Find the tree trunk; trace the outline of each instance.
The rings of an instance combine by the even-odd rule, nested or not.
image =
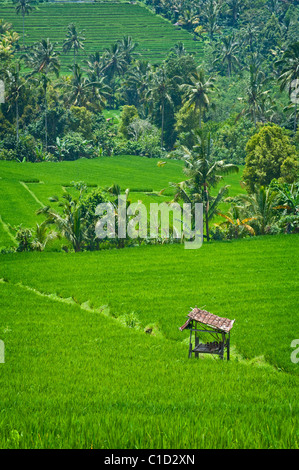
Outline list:
[[[24,20],[25,14],[24,13],[22,14],[23,18],[23,49],[25,45],[25,33]]]
[[[161,132],[161,149],[163,149],[163,142],[164,126],[164,101],[163,99],[162,106],[162,117]]]
[[[16,133],[17,145],[19,142],[19,118],[18,101],[18,97],[16,100]]]
[[[47,152],[48,143],[48,139],[47,118],[47,86],[45,89],[45,151]]]
[[[210,238],[209,235],[209,223],[208,219],[209,205],[209,195],[207,187],[207,184],[205,183],[205,189],[206,207],[205,221],[206,227],[206,236],[208,243]]]
[[[296,133],[297,127],[297,100],[295,103],[294,119],[294,133]]]
[[[201,130],[202,124],[202,109],[200,106],[199,111],[199,127]]]

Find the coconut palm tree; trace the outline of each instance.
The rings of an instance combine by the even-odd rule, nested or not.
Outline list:
[[[130,65],[137,56],[141,54],[138,53],[134,51],[138,45],[138,43],[134,42],[131,36],[125,36],[120,40],[118,41],[120,52],[122,53],[127,66]]]
[[[270,91],[265,89],[266,80],[263,71],[259,67],[259,63],[253,61],[249,66],[249,82],[246,91],[246,97],[241,99],[240,100],[245,102],[245,106],[237,118],[238,120],[240,116],[245,115],[249,116],[253,121],[256,128],[258,119],[263,120],[266,114],[266,105],[268,97]]]
[[[111,81],[115,75],[121,75],[125,72],[126,68],[126,62],[124,54],[118,41],[116,43],[110,46],[110,48],[106,48],[103,55],[104,66],[103,70]]]
[[[228,76],[230,78],[233,70],[238,70],[240,63],[238,58],[239,50],[239,43],[235,38],[234,33],[223,37],[220,42],[218,47],[216,48],[217,54],[216,59],[215,57],[214,63],[222,62],[222,64],[226,64],[227,68]]]
[[[42,85],[44,90],[45,104],[45,149],[47,152],[47,138],[48,134],[47,129],[47,91],[48,85],[50,81],[48,74],[53,72],[58,78],[60,68],[59,53],[55,51],[55,47],[58,43],[52,44],[49,39],[43,39],[34,45],[25,58],[28,64],[32,69],[30,76],[39,73],[41,76]]]
[[[281,72],[278,80],[280,84],[280,91],[287,90],[290,97],[291,97],[293,90],[299,88],[299,40],[289,46],[287,50],[285,50],[281,58],[276,62],[276,66],[281,68]],[[296,132],[297,126],[297,110],[298,98],[296,95],[293,101],[295,105],[294,118],[294,132]]]
[[[75,68],[76,62],[76,54],[80,49],[83,50],[84,48],[84,43],[85,37],[81,35],[84,32],[79,32],[76,27],[75,24],[71,23],[68,27],[65,40],[63,44],[63,52],[67,53],[71,50],[73,49],[73,65]]]
[[[28,81],[20,77],[20,62],[16,62],[14,70],[7,70],[7,72],[9,87],[8,99],[7,100],[9,104],[9,110],[15,104],[16,122],[16,136],[17,144],[19,141],[19,102],[21,91]]]
[[[151,100],[152,103],[157,103],[159,106],[161,114],[161,149],[163,149],[164,137],[165,108],[165,107],[168,102],[171,106],[173,102],[170,93],[172,85],[170,80],[167,75],[165,66],[163,64],[154,74],[150,83],[146,94],[147,98]]]
[[[22,15],[23,25],[23,48],[25,45],[25,15],[29,16],[28,15],[34,10],[34,7],[31,5],[32,1],[33,0],[17,0],[15,1],[16,5],[15,9],[17,14],[21,14]]]
[[[177,25],[179,25],[186,29],[188,31],[192,31],[199,23],[199,16],[194,8],[191,8],[186,10],[182,10],[182,13],[178,20]]]
[[[221,12],[222,6],[221,2],[216,0],[208,0],[203,4],[203,8],[202,12],[207,31],[209,36],[210,40],[214,41],[214,36],[219,30],[219,26],[218,22],[219,20],[219,16]]]
[[[228,186],[224,186],[219,189],[217,196],[213,198],[210,193],[210,188],[215,187],[222,181],[224,175],[239,171],[238,165],[226,164],[223,160],[216,161],[212,157],[212,141],[211,134],[200,129],[194,132],[196,143],[191,150],[185,147],[183,149],[185,153],[184,157],[185,165],[184,171],[188,179],[180,183],[178,197],[183,197],[182,189],[186,194],[190,193],[192,202],[203,202],[204,210],[207,242],[210,238],[209,233],[209,222],[215,213],[218,205],[228,191]]]
[[[91,80],[92,81],[96,81],[103,77],[103,72],[104,66],[103,59],[99,52],[95,52],[97,53],[90,54],[88,58],[85,62],[86,66],[87,64],[87,70],[86,68],[87,73]]]
[[[215,78],[212,77],[206,78],[205,72],[202,67],[198,66],[195,73],[191,75],[190,79],[190,83],[183,84],[179,86],[183,93],[183,101],[186,102],[188,107],[194,106],[195,111],[199,110],[199,129],[202,125],[202,120],[203,112],[208,110],[211,104],[210,101],[210,96],[216,89],[215,82]]]
[[[229,15],[230,13],[232,25],[233,27],[237,24],[240,13],[244,3],[242,0],[227,0],[226,4],[227,4]]]
[[[97,80],[92,81],[92,77],[84,77],[83,73],[79,65],[77,63],[73,69],[73,75],[71,78],[71,80],[66,82],[67,93],[66,94],[67,102],[72,105],[79,106],[84,106],[88,108],[94,100],[101,108],[105,107],[105,103],[106,99],[110,96],[110,88],[104,82],[104,77],[102,77]]]
[[[59,200],[56,196],[48,199],[52,202],[57,202],[61,210],[57,211],[51,207],[47,206],[37,211],[37,214],[44,214],[48,217],[44,223],[48,226],[54,224],[62,235],[64,237],[71,243],[75,251],[76,252],[80,252],[86,239],[86,235],[87,231],[86,222],[82,216],[82,212],[80,204],[80,199],[73,198],[69,192],[63,195],[63,200]]]
[[[136,106],[138,109],[139,113],[143,114],[144,118],[146,115],[146,109],[148,102],[146,95],[147,94],[148,86],[151,81],[154,74],[153,69],[150,63],[146,60],[142,59],[143,60],[137,60],[133,67],[130,68],[127,73],[127,89],[136,95]]]

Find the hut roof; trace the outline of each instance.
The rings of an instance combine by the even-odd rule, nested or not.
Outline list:
[[[182,332],[186,328],[191,321],[194,320],[213,328],[226,332],[229,332],[233,326],[235,320],[231,320],[227,318],[223,318],[196,307],[188,314],[188,319],[185,323],[180,329]]]

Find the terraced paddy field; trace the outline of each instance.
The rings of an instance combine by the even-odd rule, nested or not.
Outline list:
[[[14,245],[13,232],[10,227],[21,224],[25,227],[32,228],[37,222],[41,222],[41,216],[36,216],[36,211],[45,205],[49,205],[49,197],[54,196],[61,197],[66,189],[71,192],[71,182],[85,181],[91,191],[96,186],[103,188],[116,184],[120,186],[123,192],[128,188],[130,189],[130,199],[133,203],[140,200],[149,208],[150,203],[160,203],[173,200],[174,191],[168,183],[183,181],[183,161],[168,160],[165,166],[158,167],[156,159],[149,159],[145,157],[131,156],[119,156],[115,157],[103,157],[91,160],[82,159],[72,162],[53,163],[49,162],[35,164],[0,161],[0,247]],[[241,192],[240,182],[242,173],[242,168],[239,174],[230,175],[225,177],[224,183],[230,185],[230,195],[232,196]],[[225,210],[228,206],[222,203],[221,210]],[[156,194],[165,189],[162,195],[158,197]]]
[[[45,38],[49,38],[53,42],[58,42],[57,48],[61,53],[62,70],[66,72],[66,66],[72,64],[72,54],[67,55],[62,52],[62,45],[65,38],[67,27],[70,23],[74,23],[80,31],[84,30],[85,42],[85,50],[78,55],[81,62],[90,54],[98,51],[102,52],[106,48],[124,36],[130,35],[138,45],[137,52],[153,63],[160,63],[167,55],[171,47],[182,40],[187,51],[195,54],[200,58],[203,52],[202,43],[193,41],[193,36],[184,30],[178,29],[168,21],[159,16],[155,15],[146,8],[138,4],[119,2],[110,2],[97,4],[88,3],[39,4],[38,9],[25,18],[26,46]],[[12,24],[14,28],[21,36],[20,43],[22,45],[22,16],[17,16],[14,7],[0,4],[0,17]]]
[[[79,254],[53,253],[18,253],[0,256],[0,337],[5,345],[5,363],[0,364],[0,448],[147,448],[154,449],[233,448],[299,448],[298,364],[291,362],[291,342],[298,337],[298,314],[296,288],[298,273],[298,235],[239,240],[231,243],[212,243],[197,250],[185,250],[181,245],[153,246]],[[188,333],[179,331],[190,308],[196,304],[216,314],[236,320],[231,334],[232,356],[230,361],[208,358],[188,359]],[[151,326],[153,334],[144,333]]]
[[[299,448],[298,361],[299,355],[290,344],[299,337],[297,289],[298,269],[298,235],[261,236],[230,242],[211,242],[196,250],[185,250],[183,245],[155,245],[95,252],[69,253],[58,251],[0,254],[0,338],[5,349],[5,362],[0,364],[0,448],[102,448],[106,449],[281,448]],[[54,194],[61,195],[72,180],[102,186],[118,183],[122,189],[130,187],[132,198],[144,199],[145,205],[158,200],[154,194],[171,182],[182,180],[182,162],[169,160],[163,167],[157,167],[157,160],[139,157],[121,156],[71,162],[32,164],[0,161],[0,239],[4,246],[12,245],[12,233],[8,224],[20,224],[31,227],[38,221],[35,210],[48,203],[48,197]],[[196,305],[220,316],[236,320],[231,335],[231,361],[206,356],[188,359],[188,332],[178,331],[191,307]],[[240,192],[241,172],[224,180],[231,185],[231,195]],[[164,201],[173,198],[169,189],[165,191]]]

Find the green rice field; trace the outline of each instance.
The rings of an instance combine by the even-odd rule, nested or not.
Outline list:
[[[292,341],[298,337],[298,305],[296,288],[298,275],[298,235],[276,235],[205,244],[198,250],[185,250],[183,245],[160,245],[77,253],[57,251],[0,254],[0,339],[5,345],[5,362],[0,364],[0,448],[163,449],[207,449],[212,448],[299,449],[298,422],[298,363],[291,361]],[[35,213],[54,194],[61,195],[71,181],[82,181],[103,187],[117,182],[123,190],[130,186],[132,198],[144,200],[145,204],[158,200],[154,193],[183,178],[182,162],[171,160],[159,168],[155,159],[123,156],[55,163],[30,163],[0,162],[0,232],[1,246],[12,246],[11,224],[21,224],[31,227],[39,220]],[[179,331],[193,306],[202,307],[214,314],[235,320],[231,335],[231,361],[207,355],[188,359],[188,331]],[[240,192],[241,173],[227,177],[225,182],[231,185],[231,196]],[[173,196],[168,188],[164,200]]]
[[[193,36],[184,30],[178,29],[168,21],[159,16],[155,15],[142,5],[120,2],[110,2],[106,3],[83,3],[39,4],[37,9],[25,18],[25,24],[26,44],[29,45],[39,41],[43,38],[48,38],[53,42],[58,42],[57,48],[61,54],[62,69],[66,71],[66,66],[72,64],[72,54],[66,55],[62,52],[62,45],[64,41],[68,25],[73,22],[80,31],[84,30],[85,42],[85,50],[78,53],[78,57],[81,62],[91,54],[103,50],[124,36],[131,36],[138,45],[137,52],[153,63],[159,63],[164,60],[171,48],[178,42],[183,42],[187,51],[201,58],[203,51],[202,43],[193,41]],[[22,15],[16,15],[13,5],[0,5],[0,17],[12,24],[14,28],[20,35],[20,44],[22,44]]]
[[[37,222],[41,222],[41,216],[36,216],[36,211],[42,207],[49,204],[49,197],[54,196],[61,197],[66,189],[71,192],[71,182],[83,181],[92,189],[96,186],[103,188],[116,184],[120,186],[123,192],[129,187],[131,202],[141,201],[149,208],[150,203],[160,203],[173,200],[174,191],[168,183],[182,181],[184,177],[183,170],[183,162],[178,160],[167,160],[166,165],[158,167],[156,159],[149,159],[145,157],[131,156],[119,156],[115,157],[102,157],[91,160],[80,159],[74,162],[62,162],[58,163],[46,162],[35,164],[0,161],[0,191],[3,196],[0,200],[0,247],[13,245],[12,237],[15,232],[10,228],[21,224],[25,227],[32,228]],[[242,172],[225,177],[225,184],[230,184],[230,195],[234,195],[243,190],[239,184]],[[157,193],[165,189],[161,196],[157,197]],[[227,205],[223,204],[223,211]]]
[[[299,266],[294,261],[294,255],[298,250],[298,236],[279,236],[242,240],[231,243],[214,243],[197,250],[186,250],[180,245],[146,247],[82,254],[30,253],[2,255],[0,268],[1,314],[0,338],[5,342],[5,364],[1,364],[0,389],[1,416],[0,421],[0,448],[186,448],[298,448],[298,365],[291,362],[291,341],[297,336],[298,314],[295,284]],[[196,304],[210,311],[236,320],[232,332],[232,358],[229,362],[211,358],[188,359],[188,333],[179,331],[190,308]],[[153,334],[144,333],[151,326]]]

